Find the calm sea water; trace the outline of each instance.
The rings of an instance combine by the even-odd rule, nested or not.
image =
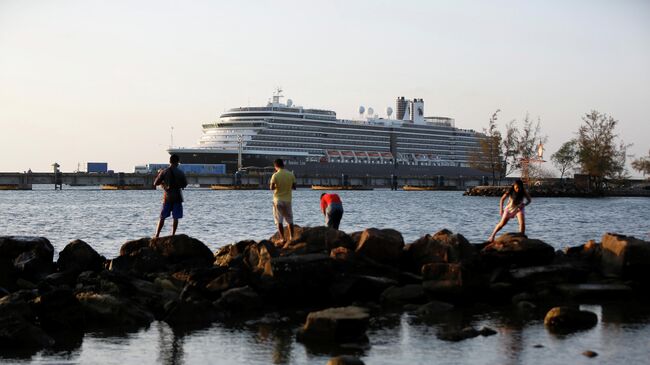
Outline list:
[[[599,315],[599,325],[590,330],[566,336],[555,336],[548,333],[541,322],[544,313],[521,317],[508,308],[503,311],[455,311],[431,322],[422,322],[410,314],[398,313],[378,319],[369,332],[370,345],[363,349],[312,349],[294,341],[295,332],[303,319],[273,315],[258,321],[235,324],[218,323],[209,328],[187,333],[176,333],[165,324],[155,322],[148,328],[129,334],[88,333],[74,350],[47,350],[25,358],[0,354],[0,362],[61,364],[86,363],[125,364],[325,364],[329,357],[346,352],[358,355],[368,364],[547,364],[570,363],[577,364],[646,363],[650,357],[650,312],[646,306],[631,303],[623,310],[616,306],[585,306]],[[125,240],[153,235],[162,197],[160,191],[101,191],[96,189],[78,188],[54,191],[48,186],[29,191],[0,191],[0,235],[35,235],[48,237],[59,252],[72,239],[84,239],[105,256],[114,257]],[[464,234],[471,242],[481,242],[488,236],[498,219],[498,198],[465,197],[459,192],[412,192],[377,190],[340,192],[346,210],[340,229],[349,232],[369,227],[394,228],[402,232],[407,242],[444,228]],[[528,236],[542,239],[557,248],[580,244],[590,239],[599,240],[604,232],[616,232],[650,240],[650,198],[559,199],[536,198],[527,209]],[[274,232],[270,191],[215,191],[192,189],[185,191],[185,216],[178,231],[198,238],[214,250],[223,245],[243,239],[260,239],[269,237]],[[317,191],[299,190],[294,193],[294,213],[297,224],[305,226],[322,224]],[[451,343],[438,340],[436,335],[444,326],[489,326],[497,330],[498,335]],[[580,355],[586,350],[592,350],[601,354],[593,360]],[[504,231],[517,231],[517,221],[511,221]]]

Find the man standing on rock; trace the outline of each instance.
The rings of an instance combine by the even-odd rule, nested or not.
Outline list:
[[[342,202],[338,194],[330,193],[323,193],[320,200],[321,210],[325,217],[326,225],[331,228],[339,230],[339,225],[342,218],[343,212],[343,207]]]
[[[276,171],[272,176],[270,182],[270,189],[273,190],[273,210],[274,220],[283,243],[287,241],[284,235],[283,223],[286,219],[289,229],[289,241],[292,239],[294,230],[292,207],[292,190],[296,189],[295,177],[292,172],[288,171],[284,168],[284,163],[282,159],[276,159],[274,162],[274,167]]]
[[[162,185],[164,191],[162,208],[160,214],[160,218],[157,227],[155,238],[158,238],[166,218],[172,215],[173,217],[172,236],[175,235],[178,225],[178,219],[183,218],[183,206],[182,208],[183,197],[181,192],[187,185],[187,180],[182,170],[178,169],[179,161],[179,156],[174,154],[170,156],[170,166],[164,170],[160,171],[154,182],[154,186]]]

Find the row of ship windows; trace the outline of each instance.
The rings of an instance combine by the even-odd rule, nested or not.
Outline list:
[[[431,148],[443,146],[453,149],[474,148],[478,148],[478,144],[459,141],[450,142],[448,141],[426,140],[428,141],[421,143],[408,143],[402,142],[398,145],[407,146],[420,146],[420,148]],[[364,138],[355,138],[352,136],[346,136],[338,139],[339,140],[354,140],[356,144],[368,145],[372,146],[379,145],[389,145],[389,140],[380,141],[373,140],[367,141],[359,141]],[[328,138],[311,138],[299,136],[294,137],[300,140],[300,142],[313,143],[323,143],[323,139],[327,143],[333,143],[334,141]],[[254,139],[255,140],[277,141],[279,136],[270,135],[270,134],[258,134]]]
[[[394,134],[402,138],[409,138],[409,136],[418,136],[410,138],[422,138],[422,136],[427,136],[452,139],[466,139],[478,141],[477,137],[474,135],[461,134],[450,132],[440,132],[436,131],[436,134],[419,133],[415,130],[413,131],[393,131]],[[268,129],[283,129],[298,130],[302,131],[307,130],[315,132],[325,133],[340,134],[341,132],[341,128],[335,127],[305,127],[300,125],[282,124],[270,124]],[[377,132],[355,129],[365,135],[371,135],[385,138],[390,136],[390,131]]]

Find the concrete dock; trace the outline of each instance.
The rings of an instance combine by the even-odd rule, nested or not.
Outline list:
[[[49,172],[6,172],[0,174],[0,190],[31,190],[33,185],[42,184],[46,185],[89,186],[105,186],[107,190],[132,190],[153,189],[154,174],[130,173],[89,173],[79,172],[75,173]],[[324,186],[362,186],[370,188],[386,188],[407,186],[426,187],[434,187],[447,190],[463,190],[468,187],[480,185],[484,177],[444,176],[352,176],[346,175],[330,176],[320,175],[304,176],[297,174],[296,179],[297,186],[301,187]],[[189,184],[203,187],[220,186],[235,186],[258,187],[262,189],[268,189],[271,173],[260,174],[234,174],[216,175],[186,174]]]

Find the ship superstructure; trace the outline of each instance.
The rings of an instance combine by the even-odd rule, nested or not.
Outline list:
[[[281,158],[301,172],[351,172],[371,174],[389,173],[397,169],[404,170],[409,168],[421,174],[429,171],[434,174],[437,167],[452,167],[460,173],[465,169],[470,176],[480,174],[469,166],[470,155],[478,149],[480,135],[474,131],[455,128],[454,119],[443,117],[425,117],[423,99],[413,99],[397,98],[395,119],[392,108],[387,108],[385,117],[379,117],[372,108],[359,107],[360,116],[366,118],[357,120],[338,119],[334,111],[321,109],[306,108],[294,105],[291,99],[282,103],[282,90],[278,90],[264,107],[242,107],[229,109],[214,122],[203,124],[203,133],[197,146],[192,148],[170,148],[168,152],[179,154],[184,163],[225,163],[229,173],[240,167],[270,167],[274,159]]]

